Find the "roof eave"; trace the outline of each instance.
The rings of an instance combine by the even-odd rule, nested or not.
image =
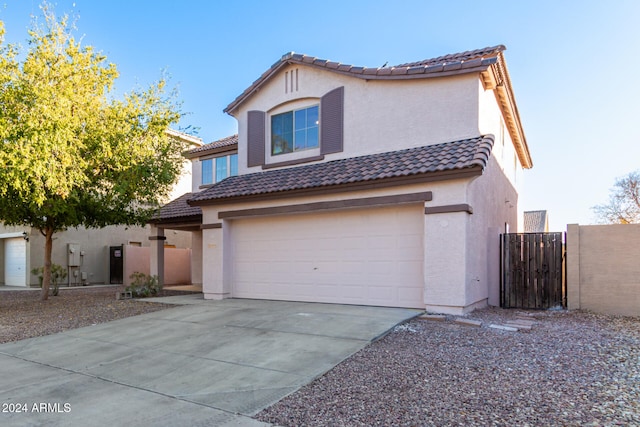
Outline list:
[[[196,158],[227,152],[237,152],[238,148],[238,143],[233,145],[213,148],[206,150],[199,151],[193,152],[191,150],[183,152],[182,156],[190,160]]]
[[[187,203],[191,206],[208,206],[251,201],[261,201],[297,197],[303,195],[314,195],[329,194],[370,189],[387,188],[402,185],[458,179],[474,178],[483,174],[484,168],[481,164],[477,164],[465,168],[432,172],[380,179],[351,183],[300,189],[280,191],[259,194],[243,195],[204,200],[188,200]]]
[[[533,165],[531,156],[522,125],[515,98],[509,74],[503,54],[501,51],[498,55],[498,61],[490,66],[487,70],[481,73],[481,78],[485,88],[490,90],[494,90],[498,103],[504,117],[509,134],[514,144],[520,162],[525,169],[530,169]]]

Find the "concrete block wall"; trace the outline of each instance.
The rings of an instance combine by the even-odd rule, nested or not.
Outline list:
[[[580,226],[574,223],[567,226],[567,296],[569,309],[581,309],[608,314],[631,316],[640,316],[640,224]]]

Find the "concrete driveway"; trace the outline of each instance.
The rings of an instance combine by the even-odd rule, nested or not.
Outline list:
[[[53,335],[0,345],[0,425],[131,426],[215,425],[244,426],[264,425],[250,417],[316,378],[396,325],[419,314],[418,310],[325,304],[233,299],[218,301],[204,301],[201,294],[157,299],[182,304],[174,308]]]

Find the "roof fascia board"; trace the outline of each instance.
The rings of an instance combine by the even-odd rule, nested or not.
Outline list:
[[[483,83],[487,89],[493,89],[495,95],[506,122],[507,128],[514,144],[520,161],[524,168],[530,169],[533,165],[530,153],[522,125],[506,63],[503,54],[499,53],[499,60],[489,68],[486,72],[481,74]]]
[[[218,212],[218,218],[222,219],[241,218],[270,215],[306,213],[341,209],[368,208],[391,205],[395,205],[431,201],[433,197],[431,190],[425,192],[373,197],[360,198],[299,204],[246,209]]]

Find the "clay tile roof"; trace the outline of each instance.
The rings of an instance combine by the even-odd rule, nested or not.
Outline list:
[[[451,54],[415,62],[402,64],[391,67],[370,68],[345,64],[306,55],[290,52],[284,55],[247,88],[244,92],[225,108],[224,112],[230,113],[246,98],[252,94],[266,81],[280,69],[288,64],[305,64],[311,66],[349,75],[360,78],[373,79],[387,79],[413,77],[432,77],[436,73],[466,73],[478,68],[487,67],[497,62],[497,56],[507,48],[502,45]]]
[[[394,67],[404,67],[425,66],[442,65],[459,62],[465,62],[481,58],[494,57],[498,55],[498,53],[503,52],[507,48],[503,45],[498,45],[496,46],[488,47],[464,52],[451,54],[425,60],[397,65]]]
[[[185,157],[190,158],[196,157],[210,151],[218,150],[224,148],[232,148],[238,144],[238,135],[236,134],[201,146],[190,150],[184,153]]]
[[[300,190],[307,190],[427,174],[476,168],[484,169],[488,161],[493,144],[493,135],[489,135],[468,139],[397,151],[344,159],[290,168],[267,171],[230,177],[203,191],[194,195],[188,202],[195,205],[210,203],[214,201],[246,196],[254,196]]]
[[[193,193],[187,193],[161,207],[158,213],[152,218],[150,222],[157,223],[165,222],[169,220],[183,219],[190,217],[201,217],[202,213],[200,206],[191,206],[186,202],[193,197]]]

